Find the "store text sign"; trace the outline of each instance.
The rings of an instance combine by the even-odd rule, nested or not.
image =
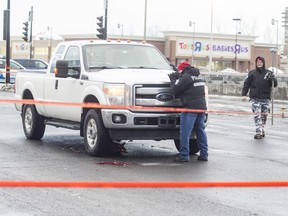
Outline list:
[[[12,52],[15,53],[29,53],[30,48],[29,43],[21,42],[14,42],[12,45]]]
[[[214,42],[212,39],[212,46],[210,46],[210,41],[208,40],[195,40],[194,43],[194,47],[190,40],[180,39],[178,41],[177,39],[177,44],[176,55],[179,56],[191,56],[191,55],[193,51],[194,56],[202,57],[206,57],[210,55],[210,50],[212,51],[211,53],[212,57],[221,58],[234,58],[236,54],[239,57],[243,59],[250,59],[251,49],[249,43],[245,42],[237,42],[237,44],[235,44],[236,41],[215,40]],[[212,47],[212,50],[209,48]],[[191,49],[194,48],[194,51]]]

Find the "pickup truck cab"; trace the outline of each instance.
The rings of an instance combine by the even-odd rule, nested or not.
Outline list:
[[[111,148],[113,141],[130,140],[165,140],[170,139],[175,140],[175,145],[179,150],[179,133],[180,113],[161,110],[162,107],[181,108],[181,101],[173,95],[170,89],[168,74],[174,72],[173,68],[159,50],[152,45],[146,43],[134,42],[92,40],[90,41],[73,41],[60,43],[50,61],[46,71],[25,71],[16,75],[15,94],[16,99],[27,99],[46,103],[24,104],[15,104],[17,110],[21,112],[23,128],[27,138],[39,140],[43,137],[46,125],[67,128],[80,131],[80,136],[84,137],[85,147],[89,155],[100,156],[105,155]],[[192,154],[199,151],[195,136],[191,136],[190,148]]]

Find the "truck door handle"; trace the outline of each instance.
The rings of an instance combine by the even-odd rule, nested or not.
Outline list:
[[[58,89],[58,80],[55,80],[55,89]]]

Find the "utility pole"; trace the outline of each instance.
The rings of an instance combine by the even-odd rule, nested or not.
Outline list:
[[[31,11],[29,11],[29,15],[30,27],[30,40],[29,38],[30,44],[30,59],[34,58],[33,57],[32,50],[32,29],[33,15],[33,6],[31,6]]]
[[[51,26],[47,26],[47,31],[51,32],[50,33],[49,47],[48,52],[48,60],[50,60],[52,53],[52,38],[53,40],[52,31],[52,27]]]
[[[237,42],[238,42],[237,39],[238,32],[237,27],[237,22],[236,25],[236,30],[235,41],[236,39],[235,44],[235,71],[239,70],[238,69],[237,64],[237,50],[238,52],[237,47],[238,47]],[[241,19],[239,18],[233,18],[233,21],[241,21]]]
[[[274,94],[273,90],[274,86],[274,81],[272,80],[271,96],[271,125],[273,125],[274,107]],[[276,48],[272,48],[271,47],[270,52],[272,55],[272,71],[274,75],[275,62],[274,64],[275,60],[275,55],[277,55],[278,50]]]
[[[118,23],[118,25],[117,25],[120,30],[121,28],[121,38],[123,41],[123,24]]]
[[[189,26],[192,27],[193,25],[193,29],[192,44],[192,52],[191,65],[194,66],[195,66],[194,63],[194,57],[195,43],[195,22],[189,21]]]
[[[210,20],[211,18],[210,27],[210,35],[209,50],[209,71],[212,72],[212,65],[213,61],[212,52],[213,36],[213,10],[214,12],[213,7],[213,0],[212,0],[211,9],[211,16]]]
[[[145,0],[145,4],[144,19],[144,42],[146,42],[146,29],[147,15],[147,0]]]
[[[104,39],[107,39],[107,25],[108,21],[107,23],[108,11],[108,0],[106,0],[104,1],[105,7],[104,5],[105,9],[105,26],[104,31],[105,29],[104,35]]]
[[[8,84],[10,83],[10,0],[7,0],[7,4],[6,17],[6,74],[5,83]]]
[[[276,21],[277,23],[277,27],[276,31],[277,29],[276,34],[276,52],[277,50],[276,54],[275,65],[277,69],[278,67],[278,52],[279,54],[278,45],[278,20],[274,19],[272,19],[272,25],[275,25]]]

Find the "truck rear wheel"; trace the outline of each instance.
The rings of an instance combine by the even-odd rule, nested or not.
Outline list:
[[[28,139],[35,140],[39,140],[43,137],[45,130],[44,117],[38,114],[35,105],[27,104],[25,104],[23,108],[22,118],[22,122],[23,128],[25,135]]]
[[[87,113],[85,117],[84,124],[84,141],[86,150],[89,155],[96,156],[102,156],[106,154],[112,147],[112,141],[108,133],[108,131],[105,127],[103,123],[100,111],[97,111],[92,109],[87,112]]]
[[[198,144],[197,143],[197,139],[190,139],[189,143],[190,151],[190,155],[191,155],[195,154],[199,152]],[[180,140],[174,140],[175,145],[176,149],[180,152]]]

